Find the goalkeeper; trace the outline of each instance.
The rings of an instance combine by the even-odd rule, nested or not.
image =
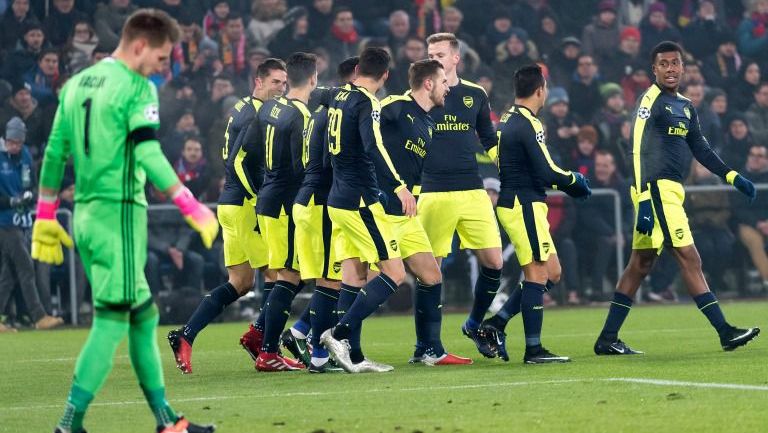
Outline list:
[[[64,433],[82,433],[84,415],[90,403],[105,381],[112,367],[115,351],[123,339],[128,335],[131,362],[148,403],[156,419],[158,433],[190,432],[213,432],[213,426],[197,426],[177,415],[166,400],[163,374],[156,338],[158,310],[153,301],[144,275],[147,247],[147,204],[143,189],[147,179],[171,197],[189,224],[200,233],[204,244],[209,247],[218,233],[218,225],[212,212],[197,201],[179,181],[163,154],[156,136],[159,118],[156,90],[146,77],[161,71],[179,34],[177,23],[162,11],[144,9],[136,12],[125,23],[119,45],[113,55],[73,76],[64,87],[44,158],[36,220],[33,229],[32,256],[40,261],[57,264],[63,261],[62,245],[72,247],[72,241],[56,221],[57,195],[66,162],[72,155],[74,162],[76,190],[75,197],[74,238],[92,288],[95,314],[91,331],[76,363],[74,377],[63,415],[54,431]]]

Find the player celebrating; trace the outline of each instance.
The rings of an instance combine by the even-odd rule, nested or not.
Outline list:
[[[458,78],[456,68],[460,60],[458,39],[451,33],[437,33],[427,38],[429,58],[438,61],[444,66],[450,88],[445,105],[433,108],[429,114],[437,122],[430,150],[425,158],[421,193],[418,204],[419,216],[439,264],[450,253],[454,232],[458,233],[462,247],[474,250],[481,267],[474,291],[474,303],[468,319],[462,327],[462,332],[474,341],[480,353],[489,358],[496,354],[486,343],[486,339],[479,333],[478,328],[499,289],[502,265],[501,240],[492,204],[484,189],[479,175],[476,157],[478,135],[485,151],[496,146],[495,132],[490,119],[490,108],[488,98],[481,86]],[[416,304],[423,305],[440,301],[442,295],[431,291],[441,290],[439,286],[416,292]],[[428,348],[424,342],[417,341],[414,359],[420,359]],[[421,313],[417,310],[417,320]]]
[[[434,107],[443,105],[448,91],[447,79],[442,64],[435,60],[422,60],[412,64],[409,69],[410,92],[402,96],[391,96],[382,101],[381,122],[381,132],[384,145],[393,165],[414,195],[418,195],[424,158],[428,154],[434,127],[434,123],[427,113]],[[442,276],[434,256],[427,236],[418,218],[403,216],[402,207],[394,192],[398,185],[386,174],[389,169],[381,156],[375,155],[377,174],[380,179],[379,186],[383,192],[386,216],[399,243],[401,256],[417,279],[417,293],[424,292],[416,297],[415,314],[417,340],[423,343],[425,349],[423,357],[417,360],[431,366],[440,365],[471,364],[471,359],[457,356],[446,352],[440,339],[441,313],[440,287],[442,283]]]
[[[726,321],[715,295],[710,291],[702,271],[700,258],[694,243],[683,204],[684,192],[681,182],[691,154],[705,167],[729,183],[753,201],[756,196],[754,184],[725,165],[713,151],[701,131],[696,110],[690,100],[677,93],[683,67],[681,46],[669,41],[660,42],[652,51],[651,57],[655,83],[640,97],[633,126],[633,156],[634,182],[631,193],[636,213],[636,224],[629,262],[619,281],[602,331],[594,346],[597,355],[629,355],[643,353],[630,348],[618,338],[619,331],[630,310],[634,296],[644,278],[650,273],[658,254],[664,246],[671,247],[671,251],[677,262],[689,293],[719,335],[723,350],[730,351],[748,343],[759,334],[759,328],[740,329],[732,326]]]
[[[246,174],[252,171],[244,169],[244,164],[255,161],[260,164],[259,155],[249,155],[243,148],[246,130],[258,112],[264,102],[284,93],[287,81],[285,66],[281,60],[268,58],[257,68],[252,95],[242,98],[229,113],[222,151],[225,168],[225,182],[217,205],[217,216],[223,230],[224,260],[228,275],[228,282],[212,290],[201,302],[184,327],[168,332],[168,339],[178,368],[185,374],[192,373],[191,354],[194,341],[198,333],[219,315],[229,305],[250,291],[254,284],[255,268],[267,274],[267,250],[260,233],[254,230],[256,219],[254,208],[256,193],[261,182],[260,178],[250,179]],[[263,301],[274,284],[274,275],[266,276]],[[259,341],[263,338],[258,332]]]
[[[286,362],[278,354],[280,336],[285,326],[293,299],[303,286],[299,270],[294,238],[295,228],[292,213],[293,202],[304,178],[304,164],[308,157],[308,142],[306,131],[312,116],[306,104],[317,83],[316,60],[315,55],[299,52],[291,55],[286,62],[290,89],[285,98],[281,97],[266,102],[258,116],[258,126],[260,133],[257,143],[263,143],[265,155],[265,179],[260,191],[257,206],[258,221],[269,250],[268,267],[277,271],[277,280],[273,290],[270,294],[263,314],[265,318],[264,341],[256,363],[256,368],[261,371],[287,371],[298,369]],[[310,255],[317,251],[305,251]]]
[[[348,372],[389,371],[392,367],[366,360],[358,344],[350,349],[350,337],[359,331],[362,321],[376,310],[394,292],[406,276],[398,244],[379,198],[378,176],[382,185],[396,185],[392,192],[401,203],[401,210],[405,216],[414,217],[416,212],[415,199],[395,170],[383,144],[380,129],[380,104],[374,95],[387,79],[390,56],[381,48],[368,47],[361,54],[354,83],[345,86],[336,93],[328,109],[328,143],[333,165],[333,182],[328,199],[329,214],[333,224],[333,230],[339,237],[336,245],[343,245],[344,256],[342,266],[342,287],[360,287],[365,284],[338,325],[324,332],[320,340],[335,361]],[[372,158],[375,152],[380,152],[387,169],[377,176]],[[376,264],[381,273],[365,285],[369,263]],[[382,176],[390,179],[385,181]]]
[[[549,230],[545,189],[550,187],[562,190],[575,198],[585,198],[592,194],[587,182],[580,173],[565,171],[553,163],[546,145],[543,125],[536,115],[543,106],[547,96],[547,84],[539,65],[529,65],[517,70],[514,76],[515,104],[502,116],[498,130],[498,152],[501,186],[497,210],[499,220],[509,236],[525,277],[521,289],[516,289],[505,305],[503,311],[512,308],[522,312],[526,345],[524,363],[535,364],[571,361],[568,357],[555,355],[542,346],[540,337],[543,319],[543,296],[549,282],[559,282],[561,268]],[[508,361],[503,330],[509,317],[503,319],[498,315],[483,322],[481,326],[482,333],[496,337],[500,356]]]
[[[156,338],[158,311],[153,301],[144,275],[147,247],[147,217],[144,187],[147,178],[159,189],[171,197],[189,224],[200,233],[205,246],[210,247],[218,232],[218,225],[212,212],[197,201],[179,179],[162,153],[156,134],[159,120],[157,93],[147,76],[161,71],[179,34],[177,23],[163,11],[142,9],[129,16],[122,30],[119,45],[113,55],[73,76],[62,89],[52,131],[46,148],[40,183],[40,195],[33,232],[32,257],[47,263],[62,263],[62,245],[72,247],[72,242],[56,220],[57,194],[67,160],[73,155],[76,181],[74,230],[78,251],[92,287],[94,307],[94,320],[89,336],[77,360],[73,382],[63,416],[55,432],[84,432],[83,419],[87,408],[107,378],[118,346],[128,335],[131,363],[158,425],[157,432],[213,432],[213,426],[197,426],[178,416],[166,401],[164,381]]]

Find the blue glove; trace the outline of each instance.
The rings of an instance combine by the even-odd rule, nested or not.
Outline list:
[[[639,202],[637,214],[636,231],[642,234],[650,236],[654,226],[654,219],[652,203],[650,199],[646,199]]]
[[[737,174],[733,180],[732,185],[743,194],[747,196],[750,204],[754,202],[756,198],[756,191],[754,185],[751,181],[739,174]]]
[[[590,188],[588,179],[585,178],[582,174],[577,172],[573,172],[574,182],[566,187],[562,188],[562,191],[574,198],[582,200],[586,200],[592,193]]]

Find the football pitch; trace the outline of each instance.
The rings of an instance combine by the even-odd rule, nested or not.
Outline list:
[[[443,325],[444,344],[453,352],[474,357],[473,366],[433,367],[406,364],[415,338],[411,316],[375,317],[365,322],[363,344],[367,357],[395,365],[395,372],[380,374],[359,374],[257,373],[250,359],[238,345],[238,339],[247,326],[243,323],[214,324],[201,333],[195,344],[192,375],[182,376],[176,368],[164,337],[169,328],[163,326],[158,334],[170,403],[196,423],[214,422],[218,432],[396,432],[400,433],[501,432],[740,432],[768,432],[768,336],[762,335],[747,346],[728,353],[721,351],[715,333],[694,305],[642,306],[633,309],[621,337],[646,355],[630,357],[596,357],[591,348],[604,320],[606,308],[549,309],[545,315],[543,342],[553,352],[573,357],[571,364],[522,365],[522,323],[518,316],[508,326],[511,362],[483,359],[459,330],[465,315],[447,315]],[[88,334],[86,329],[0,335],[0,432],[26,433],[51,431],[62,412],[77,353]],[[90,433],[154,432],[153,419],[134,378],[125,343],[119,349],[112,374],[86,416],[85,425]],[[734,325],[768,327],[768,302],[723,302],[724,313]]]

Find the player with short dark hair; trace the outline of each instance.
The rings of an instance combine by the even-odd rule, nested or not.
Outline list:
[[[515,104],[502,116],[498,129],[498,158],[501,186],[497,209],[498,220],[509,236],[515,248],[515,253],[524,273],[524,281],[513,292],[498,314],[484,321],[481,326],[482,333],[494,337],[500,358],[508,362],[504,329],[509,319],[518,312],[522,312],[526,347],[523,359],[526,364],[538,364],[571,361],[568,357],[555,355],[541,345],[541,331],[543,320],[543,296],[551,284],[560,281],[561,268],[555,246],[550,233],[547,217],[548,209],[545,201],[547,188],[561,189],[573,197],[586,199],[591,193],[588,183],[580,173],[563,170],[554,163],[547,148],[543,125],[537,116],[547,98],[547,84],[539,65],[529,65],[518,69],[514,74]]]
[[[191,226],[200,233],[204,245],[209,248],[218,234],[218,225],[212,212],[198,201],[180,181],[162,152],[156,133],[159,123],[157,91],[147,77],[162,70],[179,36],[178,26],[172,18],[160,10],[142,9],[132,14],[124,24],[120,43],[113,55],[73,76],[61,90],[59,105],[45,152],[40,182],[40,191],[32,237],[32,257],[42,262],[59,264],[63,261],[62,244],[71,247],[73,242],[56,220],[57,196],[67,161],[73,157],[76,180],[74,230],[79,255],[92,286],[94,309],[93,323],[87,340],[78,358],[64,414],[54,431],[62,433],[83,433],[83,416],[109,374],[118,345],[128,336],[131,363],[143,392],[156,420],[158,433],[212,432],[215,427],[194,425],[178,415],[166,401],[164,378],[156,338],[159,315],[144,274],[147,250],[147,203],[144,190],[146,178],[172,199]]]
[[[381,123],[382,140],[393,165],[411,191],[417,196],[421,187],[421,176],[424,159],[428,153],[434,128],[434,122],[428,113],[433,107],[443,105],[448,91],[447,79],[442,64],[435,60],[422,60],[411,64],[409,71],[410,91],[404,95],[394,95],[382,100]],[[400,248],[401,256],[417,280],[416,292],[426,292],[427,296],[418,296],[414,309],[417,340],[423,342],[426,347],[422,357],[410,360],[412,363],[421,362],[430,366],[472,364],[471,359],[447,353],[440,340],[441,312],[441,294],[442,277],[426,233],[418,218],[404,216],[400,202],[394,192],[397,186],[386,173],[389,169],[381,156],[373,155],[378,176],[383,180],[379,182],[387,219],[392,227]]]
[[[427,38],[429,58],[438,61],[444,66],[450,88],[444,107],[434,107],[429,113],[436,123],[431,149],[424,162],[421,193],[418,204],[419,217],[426,231],[439,265],[450,252],[455,233],[459,235],[461,248],[473,249],[480,265],[480,272],[474,290],[474,302],[468,318],[462,327],[462,332],[475,343],[481,353],[488,358],[496,355],[485,346],[485,338],[479,334],[479,327],[499,288],[503,263],[501,251],[501,239],[492,204],[482,184],[476,154],[485,151],[491,151],[496,145],[496,136],[490,117],[491,111],[487,94],[481,86],[458,77],[457,66],[460,60],[459,41],[452,33],[436,33]],[[424,343],[417,341],[414,357],[418,358],[424,354]],[[426,296],[432,299],[440,299],[440,294],[417,293],[417,297]]]
[[[335,327],[324,332],[320,340],[337,363],[348,372],[391,371],[392,367],[366,360],[360,347],[359,332],[363,321],[394,293],[405,277],[405,271],[400,254],[399,246],[379,198],[379,185],[396,185],[391,191],[400,202],[402,213],[413,218],[416,212],[416,202],[408,187],[396,171],[382,141],[380,126],[381,105],[375,94],[383,85],[388,76],[389,56],[382,48],[367,48],[361,53],[355,81],[341,88],[334,96],[328,111],[328,143],[333,169],[333,182],[328,199],[329,214],[333,224],[333,232],[340,238],[338,242],[347,247],[342,258],[342,294],[347,292],[354,301],[348,309],[343,308],[343,301],[339,299],[339,309],[347,311]],[[387,170],[382,170],[377,177],[372,156],[379,152]],[[368,264],[375,264],[382,273],[366,284]]]
[[[228,281],[205,296],[186,324],[182,328],[171,330],[168,334],[168,340],[178,368],[185,374],[192,373],[192,346],[198,334],[228,306],[247,293],[254,287],[255,269],[260,269],[265,278],[262,299],[262,304],[274,285],[275,274],[266,268],[268,251],[260,233],[254,230],[256,223],[255,205],[262,176],[249,177],[250,173],[257,171],[245,167],[260,167],[262,154],[255,152],[250,153],[245,150],[244,143],[247,129],[265,102],[284,93],[287,82],[285,65],[281,59],[268,58],[257,68],[252,95],[240,99],[230,111],[223,139],[222,156],[224,163],[224,185],[218,201],[217,216],[222,228],[224,263],[227,268]],[[244,336],[240,343],[255,360],[258,354],[252,351],[251,346],[261,347],[263,323]]]
[[[691,101],[677,93],[683,69],[682,48],[674,42],[665,41],[658,44],[651,52],[652,68],[656,81],[640,97],[635,113],[632,129],[632,156],[634,181],[630,191],[637,215],[629,263],[619,280],[603,329],[594,346],[597,355],[629,355],[643,353],[632,349],[618,338],[619,331],[631,308],[634,296],[643,280],[651,271],[658,255],[665,246],[670,248],[680,268],[681,275],[690,295],[718,333],[722,349],[730,351],[748,343],[759,334],[760,328],[739,329],[729,324],[724,317],[716,297],[710,290],[702,272],[701,260],[695,246],[683,204],[684,200],[683,178],[691,155],[705,167],[747,196],[752,203],[756,196],[754,184],[724,164],[702,134],[697,112]]]

